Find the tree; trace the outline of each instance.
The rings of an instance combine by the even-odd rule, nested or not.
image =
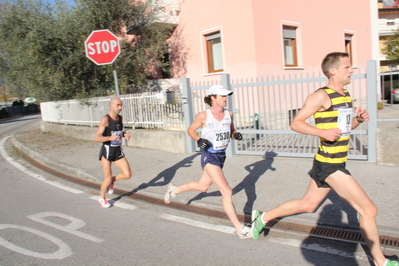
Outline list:
[[[159,78],[158,70],[167,71],[168,65],[163,59],[168,49],[166,42],[172,30],[170,26],[155,23],[158,7],[151,1],[142,3],[131,0],[76,0],[76,5],[70,8],[64,1],[59,1],[54,5],[44,3],[39,0],[9,0],[2,6],[0,17],[0,78],[5,79],[10,89],[21,98],[28,94],[41,101],[47,101],[104,96],[110,93],[114,87],[114,79],[112,71],[112,65],[97,66],[85,56],[84,41],[93,30],[108,29],[117,35],[125,39],[131,32],[135,34],[121,42],[122,52],[116,61],[116,65],[121,93],[141,90],[141,86],[147,78]]]
[[[394,35],[388,37],[386,41],[385,42],[385,46],[382,50],[385,55],[387,55],[387,59],[393,62],[394,63],[399,64],[399,28],[395,33]]]

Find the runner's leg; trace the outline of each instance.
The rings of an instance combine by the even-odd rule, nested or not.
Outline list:
[[[209,176],[213,182],[218,188],[221,193],[222,197],[223,207],[226,213],[230,220],[233,224],[237,231],[240,232],[242,225],[237,216],[236,211],[234,204],[232,200],[232,190],[227,181],[221,168],[217,166],[211,164],[207,164],[204,169],[204,170]]]
[[[177,187],[173,190],[173,193],[177,195],[178,193],[190,191],[197,191],[206,192],[211,185],[212,183],[212,181],[208,174],[204,171],[203,171],[202,175],[199,181],[191,181],[185,184],[181,185]]]
[[[102,168],[104,176],[104,179],[100,189],[100,196],[101,198],[105,198],[105,194],[108,189],[108,188],[112,181],[112,173],[111,166],[112,162],[109,161],[103,157],[101,159]]]
[[[120,168],[122,172],[112,178],[112,182],[123,180],[126,180],[132,177],[132,171],[130,166],[129,163],[125,157],[115,161],[115,165],[119,167]]]
[[[295,199],[289,200],[266,212],[263,217],[263,221],[266,223],[275,218],[287,216],[300,213],[307,213],[314,212],[318,207],[323,200],[324,200],[331,189],[329,188],[319,188],[316,183],[313,179],[311,179],[307,190],[303,198],[301,199]]]
[[[326,178],[326,181],[337,193],[341,198],[349,203],[359,214],[360,229],[363,237],[374,259],[378,265],[382,265],[385,261],[385,257],[382,251],[380,243],[378,229],[376,223],[377,208],[365,192],[353,177],[340,171],[338,171]]]

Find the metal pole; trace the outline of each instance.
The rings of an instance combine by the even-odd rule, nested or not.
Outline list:
[[[193,104],[192,93],[190,85],[190,79],[188,78],[183,78],[181,79],[182,89],[182,101],[184,116],[185,126],[186,130],[191,124],[194,120],[193,108]],[[192,153],[196,152],[196,145],[195,141],[191,139],[191,137],[186,134],[186,149],[187,153]]]
[[[377,162],[377,130],[378,126],[377,119],[378,119],[377,114],[377,105],[378,97],[377,99],[378,87],[378,83],[377,66],[375,60],[368,60],[367,63],[366,73],[367,83],[367,106],[370,119],[367,123],[368,129],[368,150],[367,148],[368,156],[368,162]]]
[[[114,78],[115,84],[117,98],[118,97],[120,96],[119,91],[118,83],[118,79],[116,70],[115,63],[112,63],[113,67]]]
[[[231,90],[230,75],[228,74],[222,74],[221,77],[221,85],[223,85],[226,89]],[[236,148],[235,150],[236,143],[230,143],[227,148],[226,151],[226,155],[228,156],[232,156],[236,154]],[[227,108],[234,113],[234,93],[232,96],[228,96],[229,98],[227,102]]]

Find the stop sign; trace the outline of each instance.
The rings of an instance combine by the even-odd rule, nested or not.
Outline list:
[[[112,33],[108,30],[97,30],[93,31],[85,41],[85,48],[86,56],[91,60],[98,65],[110,64],[114,62],[114,61],[120,53],[120,47],[118,38]]]

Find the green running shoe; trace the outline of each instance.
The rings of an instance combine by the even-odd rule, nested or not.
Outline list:
[[[262,231],[265,225],[262,221],[261,216],[262,214],[263,213],[257,210],[253,210],[252,215],[252,224],[251,226],[252,236],[254,240],[257,240],[261,231]]]
[[[392,261],[388,259],[387,258],[386,264],[385,262],[384,266],[398,266],[399,264],[399,262],[397,261]]]

